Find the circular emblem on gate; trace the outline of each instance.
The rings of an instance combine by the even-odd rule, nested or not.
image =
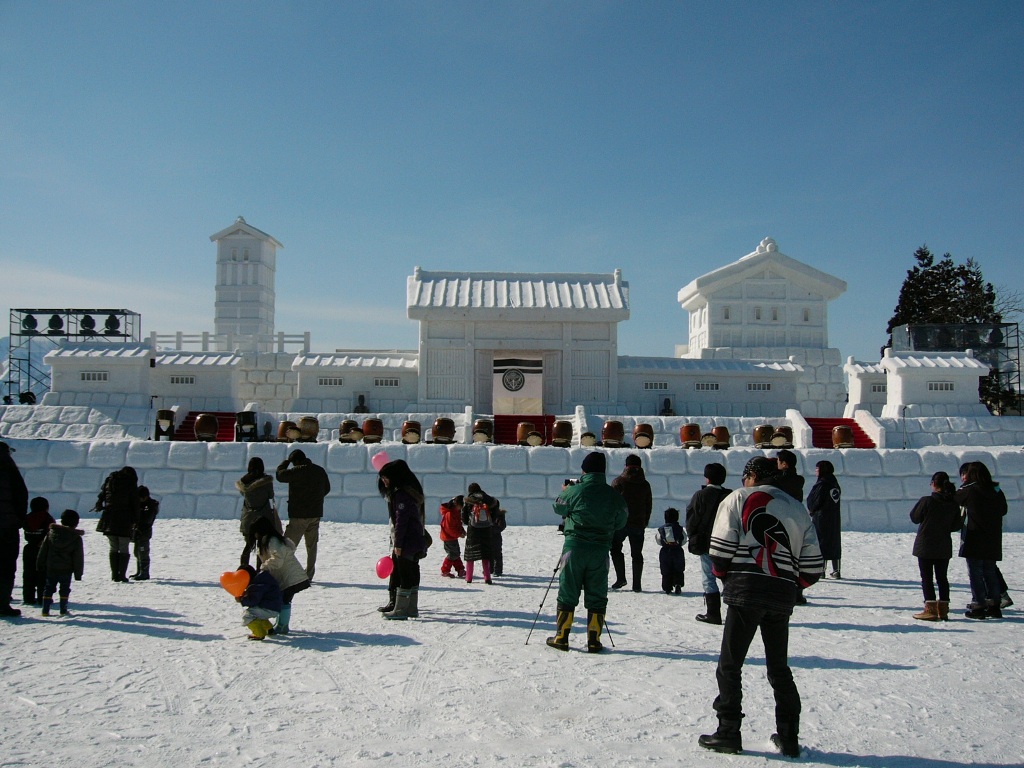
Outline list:
[[[503,374],[502,381],[503,386],[507,391],[514,392],[521,390],[525,384],[525,376],[520,370],[512,368],[508,370]]]

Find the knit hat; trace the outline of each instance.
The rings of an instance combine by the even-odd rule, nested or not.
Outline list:
[[[595,451],[587,454],[582,463],[581,468],[584,473],[606,473],[606,458],[603,453]]]
[[[626,457],[625,462],[625,467],[642,467],[642,461],[639,456],[635,454],[631,454]]]

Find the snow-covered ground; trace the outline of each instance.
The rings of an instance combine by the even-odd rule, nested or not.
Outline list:
[[[0,765],[5,766],[374,766],[546,766],[564,768],[658,765],[766,765],[786,760],[772,750],[773,706],[759,639],[753,646],[745,677],[744,755],[731,757],[698,748],[697,735],[714,729],[715,666],[721,629],[693,621],[702,604],[695,562],[688,560],[686,593],[680,598],[658,592],[657,553],[650,532],[644,594],[612,593],[608,614],[615,646],[599,656],[581,652],[585,637],[579,616],[568,655],[546,648],[556,602],[552,588],[528,646],[527,636],[558,557],[561,541],[554,527],[511,528],[505,533],[506,575],[490,586],[441,578],[439,544],[424,563],[420,620],[383,621],[375,608],[386,598],[386,585],[374,575],[374,563],[388,548],[384,525],[324,523],[316,586],[296,597],[290,637],[247,642],[239,608],[217,583],[220,572],[234,568],[242,544],[235,521],[157,520],[151,582],[123,586],[109,581],[105,540],[86,519],[86,576],[73,585],[71,617],[42,619],[32,607],[20,619],[0,621]],[[936,768],[957,765],[1021,765],[1024,761],[1024,658],[1021,612],[1014,606],[1001,621],[969,621],[961,613],[969,598],[963,560],[951,563],[954,616],[946,625],[912,620],[922,601],[909,535],[853,533],[844,536],[843,581],[824,581],[807,592],[811,605],[797,610],[792,623],[790,657],[804,704],[801,739],[804,765]],[[1003,569],[1012,586],[1023,587],[1024,534],[1005,534]]]

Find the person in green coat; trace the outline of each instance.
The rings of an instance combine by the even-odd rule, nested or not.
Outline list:
[[[581,592],[588,612],[588,652],[595,653],[604,650],[600,640],[607,605],[609,554],[615,532],[626,524],[627,510],[624,498],[606,482],[606,455],[597,451],[587,454],[581,465],[583,476],[576,483],[566,484],[554,505],[554,511],[563,518],[564,541],[557,602],[556,635],[546,640],[548,646],[565,651],[569,649],[568,638]]]

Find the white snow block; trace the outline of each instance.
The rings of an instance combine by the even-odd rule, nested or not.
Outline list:
[[[524,449],[527,454],[527,464],[528,472],[540,474],[552,474],[565,475],[569,470],[569,464],[570,452],[564,448],[549,446],[539,446]]]
[[[365,446],[358,444],[331,443],[328,449],[326,469],[329,473],[374,472],[370,463],[370,454]],[[404,450],[396,453],[393,448],[385,447],[386,452],[391,460],[405,458]]]
[[[895,532],[904,533],[916,532],[918,526],[911,522],[909,515],[910,511],[913,507],[913,504],[909,504],[905,501],[889,501],[887,506],[890,524],[890,529]],[[954,539],[954,555],[956,551]]]
[[[562,522],[562,518],[558,514],[554,512],[552,500],[530,499],[524,502],[525,524],[532,526],[551,526],[551,534],[555,536],[555,528]],[[555,563],[552,563],[552,568],[554,568]]]
[[[360,522],[361,513],[359,500],[353,499],[330,499],[325,501],[324,508],[324,519],[333,522],[351,523]],[[386,550],[386,542],[384,547]]]
[[[248,454],[250,458],[254,457],[258,457],[262,459],[265,465],[265,470],[269,475],[274,476],[277,466],[286,459],[288,454],[292,448],[292,444],[271,442],[266,443],[254,443],[248,444]]]
[[[108,425],[116,422],[117,409],[106,406],[90,408],[88,422],[92,424],[101,425]]]
[[[450,472],[467,474],[474,473],[481,473],[486,470],[488,462],[488,451],[485,446],[477,445],[452,445],[448,450],[447,468]]]
[[[881,475],[883,471],[881,459],[877,450],[847,449],[844,458],[844,474],[849,475],[875,477]]]
[[[161,494],[154,492],[152,486],[148,483],[143,483],[151,488],[151,493],[160,500],[160,516],[168,518],[184,518],[188,519],[196,517],[196,502],[198,497],[180,494],[170,495],[161,498]],[[237,562],[237,555],[231,554],[235,551],[233,546],[230,552],[225,551],[225,563]],[[159,527],[159,518],[156,526]]]
[[[347,474],[342,478],[341,489],[337,488],[336,478],[332,478],[332,495],[360,497],[380,497],[377,485],[377,474],[372,471],[360,474]],[[422,485],[425,476],[419,476]],[[286,491],[282,491],[282,497],[286,497]],[[283,506],[279,500],[279,507]]]
[[[922,473],[928,480],[936,472],[942,471],[948,473],[953,484],[959,484],[959,478],[957,472],[959,465],[959,458],[948,449],[931,449],[918,452],[922,467]]]
[[[66,428],[63,439],[70,440],[89,441],[95,437],[98,427],[90,424],[71,424]]]
[[[96,492],[83,494],[64,492],[52,492],[45,494],[50,504],[50,512],[58,521],[62,510],[69,509],[78,511],[82,519],[78,528],[85,530],[87,535],[95,529],[95,524],[98,519],[98,513],[92,512],[96,499]],[[86,567],[90,567],[87,562]]]
[[[546,477],[547,496],[552,502],[561,494],[563,484],[566,479],[577,479],[577,476],[567,475],[564,476],[560,475],[551,475]]]
[[[248,461],[248,443],[207,443],[206,468],[210,470],[215,470],[229,472],[237,472],[239,477],[246,472]]]
[[[46,440],[61,440],[65,438],[65,434],[69,425],[53,423],[42,423],[35,426],[33,437]],[[120,437],[120,430],[118,435]]]
[[[920,475],[922,471],[919,455],[913,451],[881,449],[878,452],[885,474],[891,476],[899,476]]]
[[[686,474],[693,471],[694,462],[691,458],[691,454],[695,457],[698,451],[691,451],[680,448],[654,451],[648,464],[652,472],[668,475]],[[573,470],[578,471],[582,456],[572,466]],[[703,468],[705,461],[699,461],[701,468]]]
[[[219,495],[205,496],[195,496],[195,517],[205,519],[228,519],[237,518],[240,514],[241,505],[239,501]]]
[[[83,406],[65,406],[61,410],[59,419],[62,423],[69,424],[83,424],[88,422],[90,408]]]
[[[685,504],[689,502],[693,494],[703,486],[703,476],[683,475],[673,475],[668,477],[668,497],[681,503],[684,507],[679,507],[685,520]],[[731,488],[738,487],[738,480],[732,483],[728,477],[724,487]]]
[[[466,493],[466,487],[471,480],[470,476],[445,473],[432,473],[419,476],[426,498],[426,513],[429,520],[436,512],[441,500],[447,500],[455,496]],[[503,486],[502,478],[491,478],[483,476],[480,483],[486,492],[500,498],[500,493]]]
[[[506,491],[505,496],[525,499],[530,498],[548,498],[548,490],[545,476],[532,474],[510,475],[505,480]],[[481,485],[485,491],[494,495],[486,486],[486,481],[480,481]]]
[[[436,444],[419,444],[406,446],[406,461],[415,474],[434,472],[444,472],[447,466],[448,446]],[[393,459],[398,457],[393,455],[388,451],[389,456]]]
[[[663,475],[645,475],[651,487],[653,499],[667,499],[669,496],[669,487],[668,478]],[[681,515],[681,519],[684,519],[685,515]]]
[[[174,494],[180,494],[182,483],[182,471],[166,469],[147,469],[139,473],[140,477],[139,484],[149,487],[152,495],[159,497],[163,495]]]
[[[845,477],[838,477],[841,489],[841,501],[844,506],[848,503],[866,499],[866,493],[865,486],[867,481],[863,478],[843,476]]]
[[[31,468],[48,466],[48,453],[51,443],[39,440],[30,440],[10,439],[5,441],[11,447],[15,449],[13,457],[18,467],[23,471]]]
[[[902,499],[904,496],[904,491],[902,479],[897,477],[878,476],[865,481],[865,488],[866,498],[873,501],[884,500]]]
[[[182,474],[182,491],[187,494],[204,495],[221,495],[222,489],[222,473],[207,471],[187,471]]]
[[[360,503],[359,522],[374,524],[384,524],[388,523],[388,515],[386,507],[379,499],[376,501],[365,499]],[[382,531],[381,549],[382,555],[387,553],[388,538],[387,531]]]
[[[127,451],[130,444],[128,441],[105,441],[101,442],[84,442],[88,447],[87,466],[100,469],[111,470],[126,466]]]
[[[65,470],[54,468],[36,468],[26,470],[22,468],[22,475],[31,496],[42,495],[49,498],[50,494],[60,491]],[[60,516],[54,514],[55,518]],[[51,498],[51,508],[53,503]]]
[[[511,498],[508,502],[502,501],[502,507],[506,512],[506,521],[508,526],[514,528],[526,525],[526,512],[525,514],[526,503],[535,500],[529,500],[525,501]],[[506,532],[505,536],[510,535]]]
[[[990,467],[993,473],[994,479],[1014,477],[1024,477],[1024,450],[1000,452],[996,457],[995,467]]]
[[[119,425],[115,424],[99,425],[96,434],[96,439],[101,440],[118,440],[126,438],[125,430]]]
[[[527,453],[515,446],[493,446],[488,449],[489,468],[491,472],[499,474],[518,474],[527,472]]]
[[[167,467],[171,469],[190,470],[202,470],[205,466],[208,449],[206,442],[169,442],[167,457]]]
[[[62,441],[52,444],[47,457],[47,465],[51,467],[65,468],[85,466],[89,448],[89,443]],[[17,452],[14,457],[16,461],[21,457]]]
[[[137,470],[166,467],[168,454],[172,442],[147,441],[149,442],[133,442],[128,445],[125,460],[126,465],[133,467]]]
[[[891,530],[887,505],[885,501],[864,501],[850,506],[849,530],[869,532],[887,532]]]
[[[102,485],[103,480],[106,475],[101,469],[75,468],[64,471],[60,489],[65,492],[82,494],[89,493],[98,494]]]

